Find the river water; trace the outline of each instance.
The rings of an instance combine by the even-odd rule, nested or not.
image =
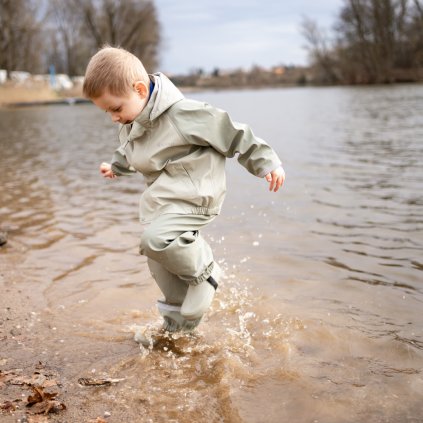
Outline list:
[[[1,187],[0,225],[9,230],[9,244],[0,251],[3,257],[20,255],[21,284],[37,306],[35,326],[44,324],[50,331],[35,353],[54,362],[63,374],[64,385],[73,395],[66,412],[77,421],[85,421],[91,406],[93,411],[108,409],[116,422],[326,422],[421,422],[423,418],[423,165],[423,85],[379,87],[293,88],[271,90],[214,92],[189,94],[229,111],[234,120],[249,123],[257,135],[267,140],[281,156],[287,174],[286,185],[277,193],[269,193],[265,181],[252,176],[234,160],[227,161],[228,193],[223,212],[205,232],[226,275],[210,311],[195,335],[166,341],[153,351],[140,348],[132,340],[133,325],[160,323],[154,302],[161,296],[148,271],[145,259],[137,254],[140,231],[137,214],[139,196],[144,187],[141,175],[107,181],[97,173],[100,162],[109,160],[116,143],[116,127],[91,105],[82,105],[0,110]],[[90,398],[77,391],[77,378],[89,374],[125,379],[115,385],[90,391]]]

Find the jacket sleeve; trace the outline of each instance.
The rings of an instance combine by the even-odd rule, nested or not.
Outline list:
[[[230,118],[227,112],[213,107],[205,103],[197,103],[197,107],[194,108],[186,107],[178,112],[183,114],[177,119],[182,136],[190,143],[195,145],[210,146],[226,157],[231,158],[238,154],[237,161],[255,176],[262,177],[274,170],[281,165],[281,161],[273,149],[263,140],[255,136],[249,126],[244,124],[233,122]]]
[[[137,171],[131,166],[130,166],[126,158],[125,153],[122,147],[119,147],[114,153],[112,157],[111,164],[111,168],[114,174],[118,176],[131,175],[135,173]]]

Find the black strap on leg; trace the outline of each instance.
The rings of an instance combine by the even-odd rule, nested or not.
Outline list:
[[[217,290],[218,286],[218,284],[212,276],[211,276],[207,279],[207,283],[208,282],[212,285],[215,290]]]

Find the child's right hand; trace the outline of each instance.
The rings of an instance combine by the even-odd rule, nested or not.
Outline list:
[[[103,176],[107,178],[116,178],[116,176],[113,172],[111,168],[111,164],[104,162],[100,165],[100,171]]]

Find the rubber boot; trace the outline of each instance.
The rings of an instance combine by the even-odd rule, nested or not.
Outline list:
[[[163,329],[169,332],[176,332],[180,331],[189,332],[195,329],[199,324],[203,315],[194,320],[188,320],[184,318],[181,314],[181,306],[171,305],[161,301],[158,301],[157,305],[160,313],[164,317]]]
[[[173,305],[167,303],[159,300],[157,303],[158,309],[164,320],[161,330],[156,334],[159,335],[167,332],[171,333],[180,332],[191,332],[198,326],[201,320],[202,316],[201,316],[196,319],[187,320],[180,314],[181,306]],[[146,328],[139,328],[134,335],[134,341],[146,347],[154,347],[156,340],[156,336],[147,336],[146,332]]]

